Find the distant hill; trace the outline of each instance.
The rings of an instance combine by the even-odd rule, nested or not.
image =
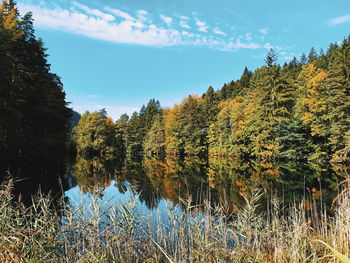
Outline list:
[[[78,123],[81,117],[81,115],[77,112],[72,109],[70,109],[71,113],[70,122],[70,131],[72,131],[75,126],[77,126]]]

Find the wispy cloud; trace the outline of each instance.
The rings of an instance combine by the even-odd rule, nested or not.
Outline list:
[[[259,32],[263,34],[267,34],[268,33],[268,29],[270,28],[265,27],[267,28],[262,28],[258,30]]]
[[[189,37],[190,37],[190,38],[194,36],[194,34],[187,31],[182,31],[182,35]]]
[[[224,42],[219,40],[211,40],[210,43],[211,46],[221,50],[224,51],[229,51],[241,49],[257,49],[261,48],[261,45],[253,42],[242,42],[240,38],[235,39],[237,40],[232,39],[228,42]]]
[[[250,33],[246,33],[245,37],[247,41],[251,41],[252,39],[252,34]]]
[[[123,43],[149,45],[168,46],[181,43],[181,39],[179,37],[180,33],[174,29],[166,29],[152,25],[145,24],[147,12],[142,10],[138,11],[138,19],[133,19],[132,16],[126,13],[113,10],[113,12],[124,18],[120,23],[112,22],[110,16],[100,15],[87,15],[93,11],[84,8],[85,13],[74,10],[67,10],[59,8],[51,9],[43,8],[39,6],[18,4],[21,10],[32,11],[35,22],[35,25],[41,28],[53,29],[76,33],[82,35],[93,38],[110,41],[118,43]],[[83,5],[78,7],[82,9]],[[97,14],[94,10],[93,12]]]
[[[168,26],[169,27],[170,27],[173,20],[173,18],[162,15],[160,15],[160,17]]]
[[[202,32],[207,32],[208,26],[206,26],[206,22],[200,21],[197,17],[196,20],[196,25],[198,26],[198,30]]]
[[[261,45],[252,42],[244,43],[240,41],[242,40],[238,39],[237,38],[236,42],[231,42],[230,45],[232,45],[232,48],[237,49],[243,48],[246,49],[256,49],[261,48]]]
[[[73,2],[73,5],[80,9],[84,11],[88,14],[96,16],[101,18],[106,21],[111,21],[115,20],[115,17],[113,15],[107,14],[99,10],[95,9],[91,9],[87,6],[79,3],[77,2]]]
[[[138,15],[143,16],[147,15],[148,13],[148,12],[144,10],[141,10],[137,11]]]
[[[217,27],[216,26],[213,30],[214,33],[218,35],[221,35],[226,36],[227,34],[222,31]]]
[[[139,10],[137,11],[138,17],[138,19],[143,22],[145,22],[149,19],[147,18],[148,12],[144,10],[143,10]]]
[[[65,9],[56,5],[53,9],[43,5],[18,4],[21,13],[33,11],[34,25],[39,28],[69,32],[92,38],[118,43],[131,44],[154,46],[168,46],[181,45],[204,46],[221,50],[253,49],[260,48],[265,44],[254,43],[251,33],[246,33],[244,41],[239,37],[235,40],[231,35],[229,39],[226,33],[217,26],[208,31],[211,27],[207,23],[196,18],[193,19],[186,16],[170,17],[163,15],[159,15],[160,19],[165,25],[158,20],[152,21],[154,14],[150,14],[145,10],[137,10],[131,13],[109,7],[102,7],[100,10],[91,8],[88,6],[75,1],[70,9]],[[191,21],[195,24],[196,28],[191,29]]]
[[[350,21],[350,14],[348,15],[342,16],[335,18],[331,20],[330,20],[329,24],[332,26],[333,26],[344,23]]]
[[[266,43],[264,46],[265,49],[273,49],[274,48],[270,43]]]
[[[182,20],[180,22],[181,27],[188,29],[191,28],[187,23],[186,21]]]
[[[131,21],[135,20],[135,18],[131,16],[131,15],[127,13],[117,9],[114,9],[107,7],[106,6],[105,10],[117,16],[126,20],[131,20]]]

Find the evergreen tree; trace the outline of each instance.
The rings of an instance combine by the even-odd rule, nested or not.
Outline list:
[[[50,66],[47,62],[46,50],[41,40],[36,39],[30,12],[21,19],[14,1],[2,1],[0,9],[0,115],[1,119],[0,126],[0,171],[1,175],[9,173],[16,177],[29,179],[18,184],[26,185],[31,180],[31,184],[35,189],[41,182],[43,192],[45,188],[45,183],[55,182],[58,189],[57,177],[63,175],[65,169],[66,145],[68,138],[70,112],[66,105],[63,86],[58,76],[50,72]]]
[[[306,65],[308,62],[307,55],[306,57],[305,53],[302,53],[301,57],[300,58],[300,64],[302,65]]]
[[[330,155],[332,153],[333,161],[337,161],[343,159],[345,154],[350,147],[350,72],[350,38],[344,40],[334,60],[334,62],[329,65],[328,77],[322,84],[325,91],[325,96],[328,106],[327,118],[330,124],[329,131],[330,134],[329,139]]]
[[[164,154],[165,152],[165,132],[164,127],[163,118],[162,114],[158,114],[154,119],[152,126],[146,135],[144,139],[143,147],[145,152],[149,154],[149,155],[156,154]]]
[[[127,134],[126,148],[128,154],[139,154],[143,152],[143,142],[147,133],[152,126],[155,117],[161,113],[161,107],[159,101],[152,99],[148,102],[147,107],[143,105],[141,108],[139,113],[135,112],[132,116],[128,125]]]
[[[318,57],[317,51],[313,48],[315,47],[312,47],[309,53],[308,58],[308,62],[310,63],[314,63],[315,61]]]
[[[276,52],[271,48],[267,54],[265,60],[266,65],[269,69],[270,68],[275,65],[275,62],[276,64],[278,58]]]
[[[250,85],[250,80],[252,76],[252,73],[246,66],[241,77],[236,83],[235,87],[234,85],[234,90],[232,95],[231,98],[235,98],[237,96],[245,96],[250,90],[249,91]]]

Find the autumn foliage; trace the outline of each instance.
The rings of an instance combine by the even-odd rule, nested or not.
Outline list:
[[[326,54],[322,51],[318,54],[313,48],[310,52],[309,59],[305,56],[299,61],[295,58],[282,66],[277,64],[277,54],[271,49],[265,60],[266,64],[252,72],[245,68],[241,78],[224,85],[220,90],[216,91],[211,87],[201,96],[194,94],[187,97],[180,103],[176,104],[171,108],[161,108],[159,102],[152,99],[129,119],[124,116],[118,122],[124,122],[125,129],[117,134],[124,139],[120,142],[127,155],[145,153],[149,155],[226,156],[254,159],[266,166],[276,160],[281,160],[326,163],[344,162],[348,157],[350,150],[350,37],[338,45],[333,43]]]

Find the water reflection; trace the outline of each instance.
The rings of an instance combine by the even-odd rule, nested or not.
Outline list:
[[[248,196],[253,189],[263,188],[268,192],[275,192],[285,203],[294,200],[300,200],[307,197],[330,204],[336,194],[335,187],[344,175],[344,171],[340,169],[335,171],[329,167],[312,166],[298,163],[269,163],[247,162],[246,160],[218,158],[203,159],[196,157],[178,157],[174,156],[162,159],[156,158],[131,158],[124,160],[106,160],[100,157],[89,159],[78,157],[77,161],[72,170],[72,174],[79,188],[84,192],[94,193],[94,189],[97,184],[105,189],[109,187],[113,179],[113,184],[121,194],[126,193],[129,187],[139,194],[139,200],[146,205],[148,209],[156,209],[162,200],[169,200],[175,205],[183,206],[180,199],[191,200],[192,205],[202,207],[209,204],[213,207],[220,206],[225,209],[227,213],[233,213],[243,205],[244,200],[243,195]],[[99,194],[102,199],[105,191],[101,190]],[[262,209],[266,202],[262,200]]]
[[[75,163],[69,170],[67,177],[72,181],[71,176],[74,178],[75,184],[79,185],[83,192],[93,192],[95,186],[100,185],[105,188],[109,186],[111,181],[122,168],[124,163],[119,159],[108,159],[100,157],[85,158],[78,155]]]

